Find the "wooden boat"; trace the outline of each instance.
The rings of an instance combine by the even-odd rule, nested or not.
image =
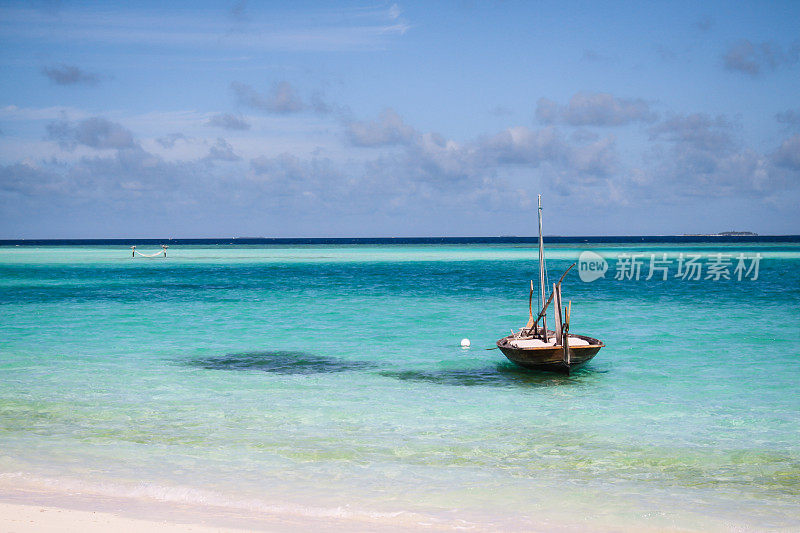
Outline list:
[[[497,341],[497,346],[509,360],[527,369],[562,372],[568,374],[593,358],[601,348],[605,346],[600,340],[582,335],[569,334],[568,358],[565,359],[563,341],[560,346],[554,342],[555,332],[549,331],[550,342],[546,343],[540,338],[531,339],[523,338],[516,338],[512,334]]]
[[[545,302],[546,273],[542,232],[542,215],[541,194],[538,201],[539,243],[539,294],[543,305],[534,320],[533,311],[533,280],[530,284],[529,301],[529,321],[518,333],[514,333],[497,341],[497,346],[509,360],[527,369],[553,371],[569,373],[593,358],[604,345],[600,340],[587,336],[569,333],[571,302],[562,309],[561,285],[568,272],[574,267],[574,263],[566,270],[557,283],[553,284],[553,290]],[[546,328],[547,312],[550,303],[554,303],[554,331]]]

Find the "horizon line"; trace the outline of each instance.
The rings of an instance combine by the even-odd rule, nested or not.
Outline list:
[[[34,241],[39,242],[56,242],[77,241],[88,242],[113,241],[118,242],[151,241],[231,241],[376,241],[409,240],[519,240],[538,239],[538,235],[533,235],[453,236],[418,236],[335,237],[317,236],[312,237],[304,236],[280,237],[250,236],[188,237],[54,237],[0,238],[0,244],[19,243]],[[779,238],[795,238],[800,239],[800,234],[763,234],[729,235],[717,233],[715,234],[633,234],[599,235],[575,235],[545,234],[542,238],[579,239],[591,239],[610,238],[614,239],[631,238],[717,238],[740,239]]]

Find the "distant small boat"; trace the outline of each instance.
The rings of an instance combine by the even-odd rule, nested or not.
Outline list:
[[[532,311],[533,289],[533,280],[530,284],[529,301],[529,321],[518,333],[514,333],[497,341],[497,346],[509,360],[527,369],[563,372],[568,374],[593,358],[604,345],[602,341],[591,337],[569,333],[571,302],[562,309],[561,284],[566,275],[575,265],[574,263],[566,270],[557,283],[553,284],[553,289],[549,297],[545,300],[546,289],[545,280],[546,274],[542,233],[542,213],[541,194],[538,198],[539,246],[539,292],[543,306],[535,318]],[[548,306],[554,301],[555,330],[547,330],[546,323]]]
[[[132,252],[132,258],[135,258],[137,254],[142,257],[148,258],[152,258],[162,256],[166,259],[167,255],[167,249],[170,247],[162,244],[161,246],[162,250],[158,252],[150,254],[146,254],[139,252],[141,251],[136,250],[136,246],[131,246]]]

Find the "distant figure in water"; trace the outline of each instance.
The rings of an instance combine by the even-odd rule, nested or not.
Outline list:
[[[168,246],[162,244],[162,247],[164,254],[165,259],[167,256],[167,250]]]
[[[135,258],[135,246],[132,246],[132,258]]]

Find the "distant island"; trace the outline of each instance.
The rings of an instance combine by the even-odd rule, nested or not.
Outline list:
[[[716,233],[710,234],[684,234],[681,236],[758,236],[758,234],[753,232],[741,231],[727,231],[725,232]]]

